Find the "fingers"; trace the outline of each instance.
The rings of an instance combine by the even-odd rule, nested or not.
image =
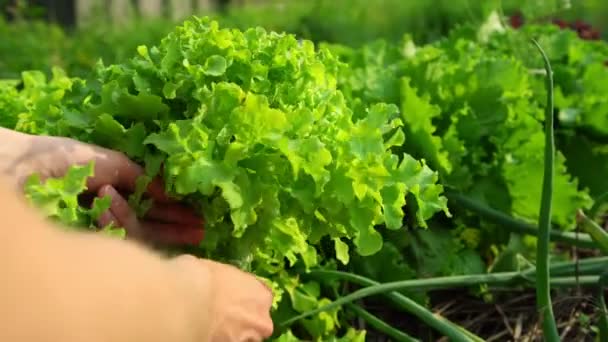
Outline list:
[[[147,219],[168,223],[175,223],[196,226],[202,226],[203,222],[203,219],[197,215],[193,209],[177,204],[162,204],[156,203],[146,214]]]
[[[166,193],[166,191],[162,179],[159,177],[155,177],[151,182],[148,187],[147,192],[154,201],[161,203],[171,203],[175,201],[169,198]]]
[[[204,236],[204,232],[202,228],[202,220],[194,215],[193,211],[176,205],[167,205],[153,208],[150,212],[152,214],[151,219],[157,218],[159,220],[163,219],[167,222],[157,222],[148,220],[141,222],[138,219],[135,212],[131,209],[128,203],[116,189],[110,185],[106,185],[101,187],[98,193],[99,197],[109,196],[111,199],[110,209],[99,217],[98,224],[104,226],[110,223],[114,224],[125,229],[128,237],[148,242],[166,245],[199,245]]]
[[[216,318],[213,336],[210,341],[261,341],[271,336],[273,332],[273,324],[270,313],[273,300],[272,291],[253,275],[242,271],[233,266],[216,262],[205,260],[203,264],[210,270],[216,287],[214,294],[214,307],[213,314]]]
[[[95,164],[95,172],[94,177],[89,178],[87,184],[89,191],[98,191],[103,185],[111,185],[118,189],[131,193],[136,190],[137,181],[140,177],[145,175],[144,169],[139,165],[122,153],[98,147],[95,147],[96,151]],[[153,199],[158,202],[167,203],[171,201],[166,194],[162,179],[157,177],[152,180],[147,189],[147,194]]]
[[[87,180],[88,193],[97,193],[103,185],[110,185],[125,192],[133,193],[136,189],[137,180],[146,174],[144,168],[139,165],[123,153],[99,146],[81,142],[66,137],[43,137],[37,144],[37,150],[31,157],[36,163],[35,171],[42,174],[43,178],[64,176],[72,165],[85,165],[94,160],[95,165],[94,176]],[[149,195],[156,201],[165,203],[171,201],[166,195],[162,180],[158,178],[152,181],[147,190]]]
[[[190,245],[195,246],[201,243],[204,236],[204,231],[198,226],[185,226],[178,224],[151,222],[142,222],[142,228],[145,240],[158,244],[169,245]]]
[[[226,320],[225,326],[215,331],[210,340],[212,342],[224,342],[228,341],[233,342],[259,342],[264,341],[272,336],[273,330],[273,323],[268,312],[264,313],[257,311],[245,311],[241,308],[234,308],[234,310],[227,311],[223,314],[230,314],[230,321]],[[244,302],[242,305],[247,306]]]
[[[88,178],[87,186],[90,191],[97,191],[103,186],[108,184],[120,189],[131,192],[135,191],[136,182],[138,178],[144,174],[143,168],[121,153],[96,147],[95,170],[94,177]]]
[[[242,330],[236,330],[242,332],[238,339],[235,339],[235,341],[262,341],[272,337],[274,325],[267,308],[266,310],[262,310],[254,313],[253,315],[249,314],[249,321],[246,326],[244,323]]]
[[[101,197],[109,196],[111,199],[111,203],[109,211],[101,215],[100,219],[98,220],[98,224],[107,223],[107,220],[111,219],[114,224],[125,229],[128,236],[138,238],[143,237],[141,228],[135,212],[130,207],[128,203],[118,192],[112,185],[104,185],[99,189],[98,194]]]

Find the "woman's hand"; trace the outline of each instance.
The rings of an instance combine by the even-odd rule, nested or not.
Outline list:
[[[194,284],[194,293],[207,293],[207,297],[189,295],[190,303],[196,310],[191,317],[204,317],[207,319],[196,322],[202,335],[197,336],[197,341],[223,342],[255,342],[262,341],[270,337],[273,332],[273,323],[270,313],[273,301],[272,291],[252,274],[246,273],[232,266],[210,260],[200,259],[187,255],[182,255],[170,261],[173,270],[178,272],[178,277],[182,276],[189,280],[183,284]]]
[[[203,220],[191,209],[174,202],[166,196],[162,183],[159,179],[155,179],[148,188],[147,194],[154,200],[154,205],[143,219],[139,220],[122,195],[135,191],[136,181],[144,172],[143,168],[132,161],[122,153],[62,137],[34,136],[0,128],[0,171],[14,180],[16,186],[22,189],[25,181],[31,174],[37,173],[43,179],[63,176],[71,166],[88,164],[91,160],[95,162],[94,176],[87,180],[87,192],[101,197],[110,196],[112,200],[111,208],[100,217],[98,224],[103,227],[111,222],[127,231],[127,236],[148,242],[166,244],[198,244],[203,238]]]
[[[167,259],[139,245],[94,234],[84,234],[60,229],[38,215],[8,188],[0,175],[0,215],[3,219],[0,231],[0,240],[5,242],[0,254],[0,341],[125,342],[137,341],[156,342],[174,341],[195,342],[260,342],[272,335],[273,327],[270,312],[273,300],[271,291],[253,275],[243,272],[232,266],[188,256]]]

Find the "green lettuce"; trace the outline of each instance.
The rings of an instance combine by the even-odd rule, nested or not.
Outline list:
[[[204,216],[206,237],[195,253],[217,260],[228,262],[266,279],[275,291],[275,316],[290,315],[324,305],[329,301],[319,290],[319,283],[299,281],[298,269],[316,267],[335,267],[348,264],[353,253],[367,257],[382,250],[384,229],[404,233],[405,206],[409,207],[410,221],[421,227],[438,212],[449,214],[437,173],[422,162],[396,148],[404,143],[403,119],[396,104],[376,103],[369,106],[351,106],[337,86],[338,71],[344,66],[327,48],[316,49],[311,42],[257,28],[244,31],[220,28],[218,23],[205,18],[194,18],[179,26],[156,46],[139,46],[136,56],[121,64],[105,65],[100,62],[92,76],[86,80],[65,77],[58,68],[50,82],[40,73],[26,73],[26,88],[20,92],[32,102],[16,118],[15,128],[28,133],[67,136],[120,151],[146,167],[146,179],[160,174],[170,195],[188,201]],[[48,213],[68,222],[87,223],[94,213],[80,210],[74,197],[82,188],[87,169],[76,169],[65,180],[41,182],[34,179],[27,190],[36,204],[56,211],[58,200],[65,210]],[[316,339],[328,338],[338,333],[340,319],[336,311],[318,315],[301,323],[308,335]],[[66,194],[61,187],[77,180],[79,185]],[[136,206],[141,192],[131,199]]]

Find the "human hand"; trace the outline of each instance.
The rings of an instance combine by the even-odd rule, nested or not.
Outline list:
[[[207,296],[191,296],[195,316],[208,318],[203,322],[195,322],[203,336],[198,336],[197,341],[224,342],[257,342],[269,338],[273,332],[273,324],[270,314],[273,298],[271,290],[253,275],[241,271],[235,267],[228,265],[204,259],[200,259],[187,255],[182,255],[169,262],[179,271],[179,277],[185,277],[189,280],[183,283],[195,284],[195,291],[199,294],[206,292]],[[205,298],[206,302],[199,302],[195,298]]]
[[[102,227],[112,222],[117,226],[125,228],[128,237],[154,243],[169,244],[198,244],[203,238],[203,220],[191,209],[177,203],[166,196],[162,183],[159,179],[154,179],[147,189],[147,195],[153,199],[154,204],[143,219],[139,220],[122,195],[134,192],[137,179],[144,174],[144,169],[120,152],[80,142],[69,138],[44,136],[32,136],[0,128],[0,137],[3,143],[0,149],[0,162],[4,173],[9,173],[22,190],[25,179],[34,173],[39,174],[42,180],[62,176],[74,165],[85,165],[94,160],[95,164],[94,176],[87,180],[87,193],[96,196],[109,196],[112,200],[111,208],[100,217],[98,224]]]

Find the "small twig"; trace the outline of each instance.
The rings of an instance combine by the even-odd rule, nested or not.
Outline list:
[[[511,333],[507,330],[503,330],[503,331],[490,337],[487,340],[486,338],[486,342],[491,342],[496,341],[500,339],[504,336],[509,334]]]
[[[447,311],[457,302],[454,300],[452,301],[451,301],[442,305],[441,307],[434,310],[436,313],[441,315],[448,316],[450,313]]]
[[[564,340],[570,331],[571,331],[572,327],[576,322],[576,315],[574,315],[574,314],[576,310],[577,309],[573,308],[570,313],[570,319],[566,322],[564,323],[566,324],[562,333],[560,336],[560,339]]]
[[[501,317],[505,326],[507,329],[510,335],[513,336],[514,334],[513,330],[509,322],[509,321],[504,312],[500,307],[499,305],[495,305],[495,307],[497,311]]]
[[[467,329],[471,329],[474,325],[486,319],[486,316],[482,315],[476,315],[474,319],[466,321],[462,326]]]
[[[517,318],[516,324],[514,329],[514,333],[513,334],[514,340],[518,340],[521,336],[521,335],[523,328],[523,315],[524,314],[520,313]]]

